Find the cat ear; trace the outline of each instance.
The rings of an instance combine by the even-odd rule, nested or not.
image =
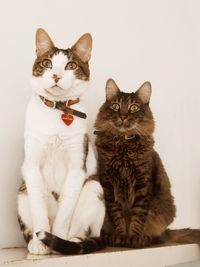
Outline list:
[[[111,100],[113,96],[114,96],[120,91],[117,85],[113,79],[108,79],[106,85],[106,100],[109,100],[107,101]]]
[[[54,44],[49,36],[46,31],[41,28],[39,28],[36,33],[36,53],[38,57],[39,57],[48,51],[50,51],[54,46]]]
[[[79,40],[73,45],[71,49],[76,53],[83,62],[88,62],[90,60],[92,47],[92,36],[88,33],[85,34],[79,38]]]
[[[144,104],[148,104],[150,100],[151,92],[151,83],[147,81],[148,82],[146,82],[143,84],[142,85],[136,92],[136,93],[142,102]]]

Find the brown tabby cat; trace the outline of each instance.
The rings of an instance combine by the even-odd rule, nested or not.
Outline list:
[[[106,101],[102,106],[99,111],[95,125],[97,138],[96,139],[96,144],[98,155],[98,175],[104,191],[106,210],[106,214],[102,231],[101,239],[92,239],[78,243],[73,245],[73,251],[71,242],[60,240],[50,235],[48,240],[42,240],[46,244],[51,246],[55,250],[60,251],[65,254],[70,254],[72,251],[78,253],[86,253],[92,251],[92,246],[96,251],[98,241],[102,246],[102,240],[106,245],[127,247],[134,248],[142,248],[157,243],[175,242],[178,243],[200,243],[200,230],[192,230],[188,229],[176,230],[166,230],[167,226],[173,221],[176,211],[168,177],[158,154],[154,149],[154,140],[153,136],[154,128],[154,119],[149,104],[151,93],[151,84],[146,82],[134,93],[127,93],[121,92],[115,82],[110,78],[106,85]]]
[[[135,93],[125,93],[120,91],[114,81],[110,79],[107,83],[106,88],[106,101],[100,109],[97,118],[95,126],[98,134],[96,141],[98,156],[99,167],[98,171],[101,183],[104,189],[105,199],[107,214],[105,222],[102,231],[103,236],[107,236],[109,245],[114,245],[136,247],[143,247],[151,244],[152,237],[160,236],[166,228],[173,220],[175,216],[175,207],[173,198],[171,194],[169,180],[158,154],[154,149],[154,140],[152,135],[154,130],[154,121],[152,113],[149,106],[149,102],[151,93],[151,86],[149,82],[144,83]]]

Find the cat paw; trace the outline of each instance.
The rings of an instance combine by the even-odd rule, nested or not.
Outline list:
[[[51,253],[51,250],[39,240],[37,238],[33,238],[35,239],[30,240],[28,244],[28,249],[29,253],[36,255],[46,255]]]

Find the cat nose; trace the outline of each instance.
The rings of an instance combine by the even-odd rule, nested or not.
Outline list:
[[[62,78],[58,75],[56,74],[55,74],[54,73],[52,77],[56,83]]]
[[[127,116],[125,115],[120,115],[121,120],[124,121],[125,120]]]

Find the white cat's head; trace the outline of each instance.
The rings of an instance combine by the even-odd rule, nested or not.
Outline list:
[[[91,56],[92,44],[92,39],[91,35],[87,33],[82,36],[71,48],[65,49],[60,49],[56,47],[47,33],[42,29],[38,29],[36,33],[36,53],[37,57],[34,63],[33,68],[31,84],[33,89],[36,93],[45,97],[51,100],[63,101],[70,98],[74,99],[81,96],[87,88],[89,79],[89,61]]]

